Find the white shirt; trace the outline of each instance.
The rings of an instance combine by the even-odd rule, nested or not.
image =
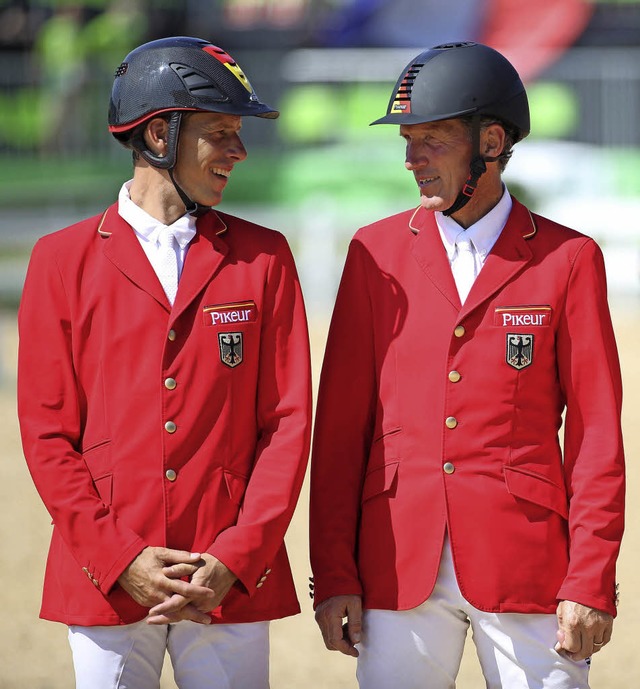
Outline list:
[[[158,241],[160,231],[166,226],[135,204],[131,199],[129,191],[133,180],[124,183],[118,195],[118,213],[127,223],[131,225],[144,251],[161,283],[164,284],[161,274],[159,257],[160,245]],[[196,218],[192,215],[186,213],[169,226],[175,236],[179,248],[177,252],[178,278],[181,274],[189,243],[196,234]]]
[[[465,230],[452,218],[436,211],[434,215],[451,267],[458,256],[455,243],[457,237],[462,231],[471,242],[475,263],[475,276],[478,275],[490,252],[507,222],[512,206],[512,199],[507,189],[503,186],[503,194],[499,202],[491,211]]]

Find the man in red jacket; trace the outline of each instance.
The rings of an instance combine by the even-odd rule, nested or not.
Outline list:
[[[282,234],[212,209],[219,204],[233,168],[247,156],[239,134],[243,116],[277,117],[278,113],[260,101],[238,64],[223,50],[203,40],[181,37],[153,41],[131,52],[116,72],[109,115],[110,132],[134,152],[134,177],[121,188],[118,202],[99,215],[41,239],[33,250],[20,309],[19,412],[24,451],[37,488],[55,524],[46,572],[41,617],[69,624],[77,685],[80,689],[157,689],[167,648],[179,687],[268,688],[268,621],[300,611],[283,541],[303,480],[310,439],[310,372],[308,337],[303,302],[291,252]]]
[[[351,242],[332,320],[320,385],[311,471],[311,549],[317,618],[327,648],[358,657],[358,678],[362,689],[451,689],[455,684],[467,630],[470,625],[488,688],[587,689],[589,658],[609,642],[616,606],[615,566],[623,529],[624,472],[620,420],[622,392],[618,359],[607,302],[603,258],[593,239],[534,214],[509,195],[500,177],[515,144],[529,133],[529,110],[524,86],[512,65],[499,52],[478,43],[441,45],[416,56],[397,80],[386,116],[373,124],[397,124],[406,143],[406,165],[420,189],[420,206],[360,229]],[[565,413],[563,451],[557,437]]]

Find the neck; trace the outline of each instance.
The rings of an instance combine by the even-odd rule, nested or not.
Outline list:
[[[451,216],[462,228],[467,229],[491,211],[499,202],[504,192],[501,179],[500,174],[492,170],[488,170],[480,179],[477,187],[472,197],[466,205],[457,212]]]
[[[130,195],[133,202],[164,225],[171,225],[185,213],[185,207],[174,187],[166,171],[157,169],[150,166],[135,168],[133,180],[130,190]]]

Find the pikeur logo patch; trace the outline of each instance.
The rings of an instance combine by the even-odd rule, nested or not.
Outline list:
[[[205,306],[203,310],[203,318],[205,326],[217,326],[233,324],[238,324],[250,322],[255,322],[257,318],[257,309],[254,301],[248,300],[228,304]]]
[[[533,356],[533,352],[534,334],[508,333],[506,336],[506,361],[509,365],[518,370],[524,369],[532,364]]]
[[[220,332],[218,335],[219,350],[222,363],[231,368],[238,366],[243,360],[243,332]]]
[[[527,305],[523,306],[507,306],[495,308],[494,315],[494,325],[502,327],[508,327],[512,328],[516,327],[549,326],[551,323],[552,310],[550,306],[544,305]]]

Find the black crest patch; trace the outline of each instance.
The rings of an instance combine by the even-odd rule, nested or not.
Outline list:
[[[232,368],[238,366],[243,360],[243,332],[222,332],[218,334],[220,357],[223,364]]]
[[[506,336],[506,362],[515,369],[520,370],[532,365],[533,355],[534,334],[508,333]]]

